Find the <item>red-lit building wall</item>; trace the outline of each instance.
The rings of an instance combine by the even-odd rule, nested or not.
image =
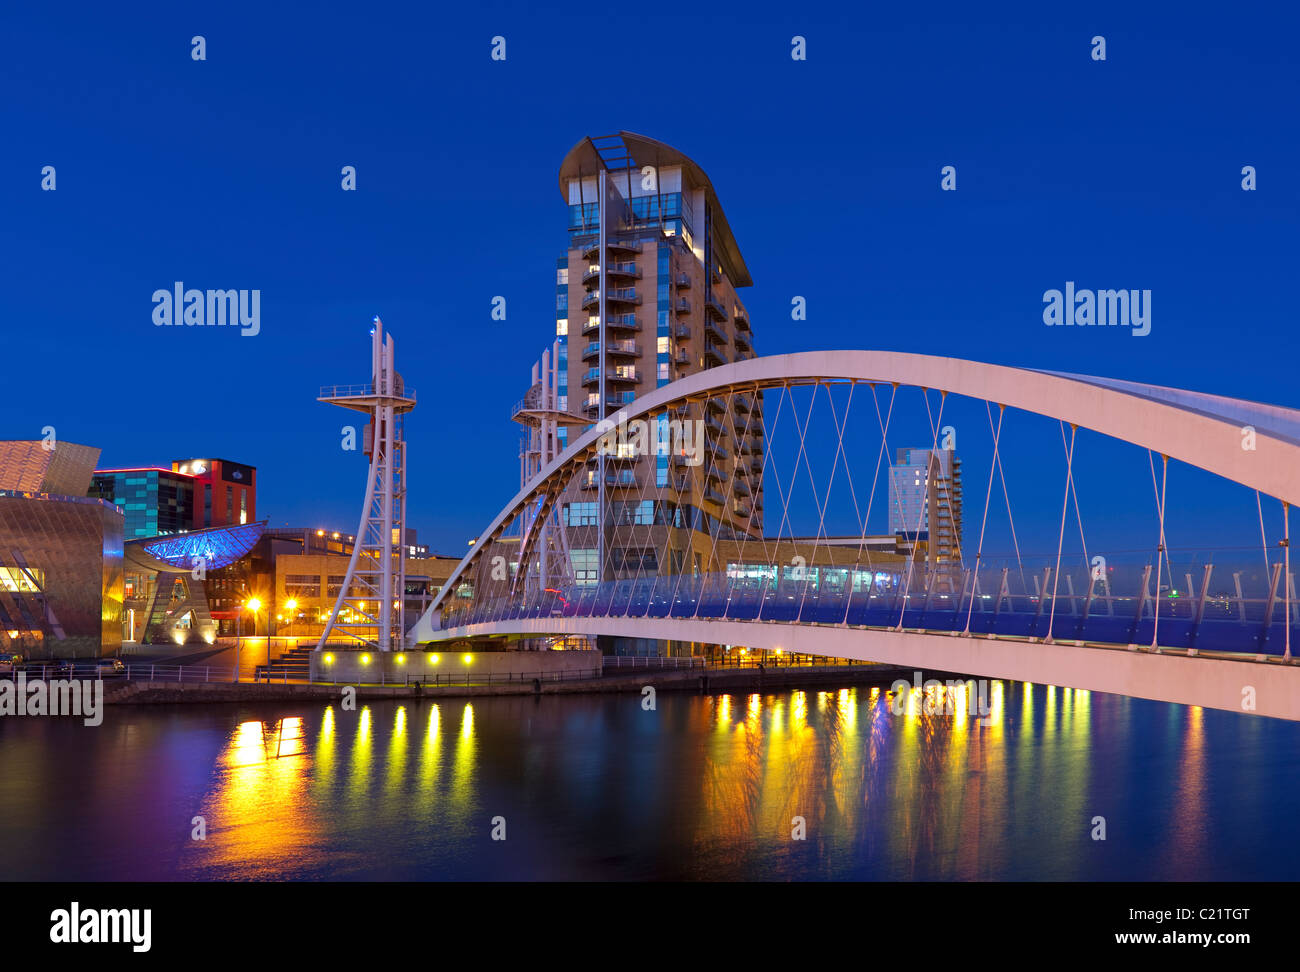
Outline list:
[[[256,468],[244,464],[220,459],[192,459],[173,462],[172,470],[192,476],[194,481],[193,529],[241,524],[256,521]]]

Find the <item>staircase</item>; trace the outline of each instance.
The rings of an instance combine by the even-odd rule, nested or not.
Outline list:
[[[298,680],[308,681],[310,669],[309,657],[316,645],[309,643],[298,645],[290,649],[267,665],[263,664],[255,666],[255,677],[260,680],[267,680],[268,676],[271,681]]]

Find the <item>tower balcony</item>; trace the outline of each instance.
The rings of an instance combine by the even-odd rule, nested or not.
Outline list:
[[[619,383],[634,384],[640,381],[642,374],[637,368],[630,366],[622,366],[609,369],[605,379],[607,383]],[[600,368],[594,368],[589,370],[582,376],[582,384],[589,387],[598,385],[600,381]]]
[[[674,285],[680,289],[685,289],[691,287],[691,278],[689,274],[683,273],[679,273],[674,278]]]
[[[714,318],[719,321],[726,321],[729,316],[723,304],[714,296],[711,295],[706,298],[705,305],[706,314]]]
[[[672,332],[672,336],[678,340],[689,340],[692,335],[691,328],[689,324],[679,322],[673,326]]]
[[[639,318],[633,314],[608,315],[608,329],[621,329],[627,331],[641,331],[641,324]],[[600,324],[599,317],[593,315],[589,317],[582,330],[583,336],[600,331]]]
[[[618,468],[625,468],[638,462],[642,457],[634,453],[608,453],[603,456],[607,466],[614,465]],[[587,460],[586,465],[591,469],[597,468],[601,457],[593,456]]]
[[[746,310],[738,304],[735,309],[734,319],[737,331],[743,331],[752,333],[752,327]]]
[[[619,288],[609,290],[606,296],[607,303],[613,304],[615,303],[637,305],[642,304],[642,298],[634,288]],[[600,291],[596,290],[585,295],[581,304],[584,310],[599,306],[600,296]]]
[[[607,250],[612,252],[637,253],[642,252],[642,245],[640,241],[629,239],[611,238],[606,241]],[[585,246],[583,250],[584,258],[589,259],[598,255],[600,250],[599,241],[595,240]]]
[[[739,351],[748,353],[753,351],[752,345],[748,333],[738,329],[735,335],[734,342],[736,347]]]
[[[607,392],[606,399],[606,409],[616,411],[631,402],[635,397],[633,393],[619,393],[611,394]],[[589,417],[595,417],[599,411],[599,392],[588,394],[583,404],[583,411]]]
[[[704,326],[705,339],[710,338],[720,345],[725,346],[728,342],[727,335],[720,325],[714,320],[707,317]]]
[[[608,341],[606,345],[606,354],[611,357],[637,358],[641,356],[641,347],[633,341]],[[598,359],[600,355],[600,345],[597,341],[587,345],[582,354],[582,361]]]
[[[674,307],[677,313],[689,314],[691,310],[691,305],[689,300],[683,297],[681,297],[675,302]]]
[[[634,469],[622,469],[613,471],[607,470],[605,476],[605,484],[607,488],[622,489],[635,488],[639,485]],[[581,479],[580,488],[584,490],[599,490],[600,482],[599,476],[596,470],[589,470],[585,476]]]
[[[703,353],[706,365],[720,365],[726,362],[726,355],[725,351],[712,342],[707,340],[704,343]]]
[[[640,279],[642,275],[641,271],[634,262],[609,262],[606,266],[606,274],[609,278],[632,279]],[[598,282],[600,275],[600,265],[592,265],[584,274],[582,280],[583,284],[587,285],[593,282]]]

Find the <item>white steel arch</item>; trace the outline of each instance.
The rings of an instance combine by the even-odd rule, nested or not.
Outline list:
[[[618,414],[625,420],[661,413],[679,401],[696,400],[735,391],[770,388],[786,384],[852,381],[915,386],[992,402],[1051,418],[1137,445],[1207,471],[1290,504],[1300,504],[1300,410],[1132,382],[1004,366],[953,358],[898,352],[851,350],[808,352],[762,357],[727,364],[675,381],[640,398]],[[482,552],[530,503],[547,504],[555,500],[569,470],[593,454],[602,431],[593,427],[525,485],[484,530],[475,549],[464,558],[408,638],[418,643],[438,636],[438,613]],[[1254,450],[1242,448],[1247,425],[1254,431]],[[520,563],[527,559],[532,536],[521,538]]]

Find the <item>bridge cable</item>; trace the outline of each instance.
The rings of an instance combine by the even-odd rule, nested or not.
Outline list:
[[[629,543],[636,538],[636,529],[639,524],[653,528],[658,511],[663,507],[658,498],[651,501],[649,524],[640,524],[637,519],[646,502],[646,494],[652,482],[658,490],[657,476],[658,462],[661,440],[659,436],[660,424],[658,415],[649,414],[645,420],[647,433],[646,450],[650,472],[640,481],[635,502],[629,513],[627,502],[623,501],[622,512],[629,528],[627,539]],[[638,553],[635,573],[632,578],[627,603],[623,610],[623,618],[627,617],[636,591],[640,584],[646,558],[640,547]],[[666,476],[671,473],[672,433],[670,424],[663,424],[668,437],[668,446],[665,452],[666,460]],[[610,611],[614,606],[620,583],[616,577],[610,600]],[[655,556],[655,569],[658,570],[658,550],[652,546],[648,548]],[[619,524],[615,522],[615,546],[619,544]],[[626,555],[622,566],[626,570]],[[637,458],[634,450],[633,459]],[[667,419],[667,409],[664,414]]]
[[[886,418],[882,419],[880,412],[875,383],[871,383],[873,403],[882,435],[881,444],[873,477],[866,514],[862,519],[862,531],[859,548],[855,560],[855,567],[860,565],[865,546],[865,540],[870,521],[870,517],[879,478],[880,469],[887,447],[888,426],[892,420],[892,413],[898,385],[893,384]],[[874,591],[875,573],[869,550],[866,550],[870,578],[867,599],[869,604],[871,595]],[[852,591],[846,601],[845,614],[842,623],[846,624],[851,605]]]
[[[1163,531],[1164,513],[1164,497],[1162,485],[1157,485],[1152,452],[1148,448],[1149,460],[1153,484],[1153,490],[1156,494],[1156,501],[1161,524],[1160,551],[1163,555],[1164,563],[1167,568],[1172,584],[1173,574],[1172,567],[1166,547]],[[1165,463],[1167,476],[1167,457],[1162,454],[1162,458]]]
[[[844,424],[841,424],[836,414],[831,387],[827,384],[827,396],[833,423],[837,430],[837,450],[828,479],[828,483],[824,500],[819,503],[819,523],[810,560],[815,562],[818,546],[824,532],[825,516],[843,448],[843,434],[851,407],[853,394],[856,384],[855,380],[850,383],[850,389],[844,415]],[[806,599],[808,585],[806,580],[800,603],[800,618]],[[818,568],[818,599],[822,593],[823,571]],[[805,451],[805,466],[808,470],[811,485],[813,480],[810,462]],[[834,555],[828,542],[828,551],[831,569],[834,567]],[[813,491],[815,502],[818,498],[814,485]],[[847,473],[851,489],[851,473]]]
[[[1161,555],[1168,562],[1165,533],[1165,507],[1167,479],[1168,459],[1167,455],[1162,454],[1163,473],[1158,500],[1160,526],[1159,543],[1157,554],[1157,581],[1155,597],[1152,650],[1159,651],[1158,642],[1158,631],[1161,583]],[[1172,568],[1170,568],[1171,585],[1172,583]],[[1154,468],[1152,463],[1152,469],[1154,477]]]
[[[814,382],[807,415],[803,426],[799,427],[797,411],[794,416],[796,428],[799,434],[799,448],[796,454],[795,464],[790,481],[790,489],[786,499],[783,522],[789,522],[794,563],[801,559],[798,553],[793,523],[788,516],[789,505],[793,498],[801,458],[809,475],[810,486],[815,505],[818,501],[817,493],[806,451],[806,435],[811,423],[811,418],[816,402],[816,394],[820,384]],[[802,567],[796,567],[802,572],[799,581],[802,585],[800,603],[801,609],[808,583],[809,571],[806,558],[802,558],[804,562]],[[816,540],[813,551],[815,555]]]
[[[790,496],[793,492],[793,476],[791,477],[789,494],[782,488],[776,462],[772,462],[773,477],[777,484],[779,498],[782,504],[782,514],[778,521],[778,531],[775,538],[772,556],[774,566],[780,557],[780,543],[788,512]],[[782,396],[783,400],[790,396],[790,386],[788,381],[783,383]],[[793,416],[793,420],[798,429],[797,411],[792,399],[790,409]],[[769,452],[772,447],[770,440],[768,444]],[[776,578],[779,584],[779,572]]]
[[[1070,478],[1072,474],[1072,462],[1077,426],[1071,423],[1071,433],[1069,445],[1067,452],[1067,473],[1065,493],[1063,497],[1063,504],[1058,542],[1058,552],[1055,569],[1053,575],[1053,588],[1051,608],[1049,616],[1049,627],[1045,641],[1049,643],[1053,643],[1054,618],[1059,582],[1059,574],[1063,543],[1064,528],[1070,492]]]
[[[638,526],[653,527],[660,504],[657,499],[650,501],[649,524],[640,524],[637,519],[645,505],[647,491],[652,488],[658,490],[657,471],[660,446],[659,433],[660,424],[657,416],[651,415],[647,420],[648,441],[646,442],[649,472],[638,484],[636,498],[630,510],[625,499],[621,511],[627,530],[625,540],[620,541],[619,523],[615,524],[615,543],[630,543],[636,539]],[[640,583],[645,564],[644,548],[638,548],[637,563],[631,583],[627,605],[624,609],[624,618],[631,605],[634,592]],[[666,451],[666,476],[671,472],[671,446],[672,438],[671,425],[664,425],[668,435],[668,447]],[[610,601],[611,610],[620,585],[617,580]],[[656,558],[656,572],[658,568],[658,551],[650,547]],[[623,559],[623,570],[627,570],[626,552]],[[650,448],[652,440],[655,448]]]
[[[667,616],[671,618],[673,608],[676,603],[682,581],[687,574],[689,569],[693,569],[693,542],[688,540],[687,545],[683,552],[683,560],[672,587],[672,593],[668,601]],[[683,519],[688,538],[695,529],[695,516],[704,516],[702,507],[692,507],[692,515],[689,520]],[[700,405],[701,416],[707,413],[707,401],[701,400]],[[677,500],[680,508],[681,491],[677,491]],[[700,483],[702,487],[706,479],[705,476]],[[703,421],[702,416],[698,421]]]
[[[1014,525],[1014,519],[1010,504],[1004,469],[1001,462],[1000,454],[994,456],[998,471],[1008,515],[1010,529],[1023,589],[1027,594],[1028,586],[1024,571],[1023,562]],[[993,430],[993,422],[989,403],[986,399],[986,411],[991,431]]]
[[[902,594],[899,622],[895,630],[901,631],[903,624],[915,561],[916,549],[918,545],[921,520],[927,510],[931,471],[937,465],[934,453],[937,451],[939,430],[942,425],[942,418],[947,392],[940,389],[941,403],[937,420],[933,417],[926,388],[922,388],[927,408],[927,417],[932,426],[933,439],[932,448],[927,458],[927,502],[920,504],[921,508],[918,514],[917,526],[909,554],[908,569]],[[927,537],[927,561],[932,552],[928,535]],[[929,582],[933,584],[933,577],[929,577]]]
[[[753,528],[755,509],[756,495],[761,486],[761,472],[758,487],[750,490],[750,506],[745,528],[739,540],[736,539],[736,530],[733,522],[731,540],[737,544],[737,576],[728,576],[727,591],[723,612],[724,618],[729,612],[730,602],[737,581],[744,578],[746,542]],[[756,383],[751,394],[753,398],[748,409],[743,433],[737,433],[735,418],[729,402],[728,416],[731,420],[735,452],[734,458],[733,473],[740,467],[740,442],[752,444],[751,432],[755,407],[758,403],[758,387]],[[746,480],[752,470],[752,460],[746,460]],[[733,502],[731,513],[734,519],[735,511]]]
[[[770,462],[772,455],[772,436],[776,431],[785,399],[785,387],[783,384],[778,402],[777,410],[771,431],[763,435],[766,441],[764,450],[762,468],[760,475],[760,482],[766,482],[769,465],[771,465],[772,476],[777,479],[779,492],[779,478],[776,472],[775,463]],[[772,565],[775,555],[768,550],[766,531],[766,523],[759,539],[763,547],[764,564],[768,566]],[[760,614],[762,604],[766,597],[765,589],[760,599]]]
[[[1085,574],[1091,578],[1090,565],[1077,493],[1077,486],[1071,474],[1070,479],[1070,488],[1077,520],[1079,525],[1082,551],[1085,570]],[[1064,422],[1061,422],[1061,429],[1063,448],[1065,448]]]
[[[764,448],[764,459],[761,463],[756,485],[751,489],[750,504],[750,511],[746,528],[738,544],[737,558],[743,571],[746,561],[748,546],[753,540],[754,526],[757,516],[768,449]],[[754,414],[761,408],[761,391],[756,381],[751,392],[752,396],[751,406],[747,416],[743,439],[751,447],[750,459],[746,460],[752,473],[752,455]],[[766,575],[760,575],[760,606],[762,598],[762,591],[766,582]],[[741,454],[737,445],[737,460]]]
[[[878,399],[875,393],[875,384],[872,383],[872,394],[878,421],[882,432],[881,447],[879,451],[874,475],[867,510],[862,522],[862,533],[856,563],[860,563],[861,557],[864,552],[866,533],[869,528],[870,515],[874,502],[874,494],[877,488],[881,464],[887,450],[887,440],[888,428],[892,421],[892,413],[898,385],[891,385],[891,395],[886,416],[882,419],[880,413]],[[871,564],[869,551],[867,551],[868,564]]]
[[[847,428],[849,410],[858,379],[853,379],[851,383],[850,394],[839,433],[839,445],[838,450],[844,464],[852,501],[854,506],[855,517],[861,526],[862,520],[860,506],[856,498],[856,492],[853,482],[853,478],[848,455],[844,452],[843,435]],[[832,410],[834,415],[833,403],[832,401]]]
[[[717,546],[722,534],[724,525],[722,517],[727,516],[732,504],[735,484],[738,479],[733,467],[721,508],[720,516],[713,534],[708,561],[706,565],[705,577],[702,581],[693,618],[698,618],[704,599],[704,590],[708,583],[707,578],[713,571],[717,555]],[[734,387],[728,390],[724,415],[733,416]],[[710,463],[721,472],[721,468],[717,464],[718,457],[715,450]]]
[[[1257,504],[1257,508],[1261,533],[1261,541],[1264,559],[1264,576],[1267,577],[1269,570],[1269,555],[1264,522],[1262,511],[1262,504],[1259,490],[1257,488],[1256,492]]]
[[[982,551],[993,482],[996,469],[996,459],[998,455],[1000,435],[1006,405],[999,403],[999,418],[993,441],[993,454],[994,458],[990,466],[990,472],[976,556],[970,603],[966,623],[963,634],[969,634],[971,621],[978,583],[978,574],[982,556]],[[999,588],[999,599],[1002,592]]]
[[[1285,642],[1284,661],[1289,662],[1291,658],[1291,629],[1292,625],[1291,608],[1291,594],[1293,583],[1290,566],[1289,537],[1289,503],[1283,499],[1283,539],[1282,543],[1284,551],[1284,638]]]
[[[786,386],[783,384],[771,432],[764,435],[765,442],[762,465],[760,473],[760,482],[765,482],[770,465],[774,477],[778,478],[778,492],[779,490],[779,477],[777,477],[775,464],[772,460],[772,435],[776,430],[785,399]],[[770,554],[768,549],[765,523],[759,537],[762,546],[765,566],[773,568],[773,581],[778,580],[774,561],[779,550],[779,535],[776,550]],[[764,575],[761,583],[757,617],[761,620],[762,610],[769,592],[769,579]]]

